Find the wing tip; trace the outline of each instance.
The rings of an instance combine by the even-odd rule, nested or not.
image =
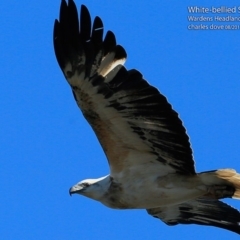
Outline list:
[[[65,1],[67,0],[61,0],[59,19],[56,19],[54,23],[53,37],[53,41],[55,53],[58,63],[63,72],[69,62],[72,67],[73,71],[81,65],[86,65],[85,70],[87,75],[93,75],[102,62],[105,56],[113,51],[114,51],[114,58],[112,63],[110,63],[112,66],[117,63],[124,64],[127,54],[125,50],[122,46],[116,44],[116,39],[114,34],[112,31],[108,31],[105,36],[104,40],[102,39],[104,26],[100,17],[96,16],[92,25],[91,22],[91,17],[88,9],[83,3],[80,8],[80,17],[79,19],[77,8],[73,0]]]

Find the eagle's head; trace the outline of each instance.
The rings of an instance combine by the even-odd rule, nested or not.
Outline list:
[[[76,193],[99,201],[104,195],[107,191],[111,183],[111,180],[109,176],[105,176],[97,179],[88,179],[81,181],[69,189],[69,194],[71,195]]]

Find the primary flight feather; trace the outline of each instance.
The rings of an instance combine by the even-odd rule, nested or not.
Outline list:
[[[56,57],[59,65],[72,90],[75,99],[84,116],[92,127],[106,155],[110,168],[110,175],[97,179],[89,179],[79,182],[70,189],[70,194],[77,193],[98,201],[109,207],[119,209],[146,209],[149,214],[160,219],[170,226],[180,223],[210,225],[230,230],[240,234],[240,212],[226,204],[217,200],[223,198],[233,198],[240,199],[240,176],[235,170],[227,169],[198,173],[195,172],[193,156],[188,137],[181,121],[164,96],[155,88],[150,85],[137,70],[127,70],[124,66],[127,55],[123,47],[117,44],[113,33],[108,31],[103,40],[103,24],[100,18],[96,17],[92,25],[89,11],[82,4],[79,19],[77,9],[73,0],[69,0],[68,4],[63,0],[61,4],[59,20],[55,20],[53,38]]]

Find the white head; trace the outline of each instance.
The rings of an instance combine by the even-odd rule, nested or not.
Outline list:
[[[107,191],[111,183],[111,180],[108,174],[107,176],[96,179],[88,179],[81,181],[69,189],[70,196],[71,195],[76,193],[99,201],[104,195]]]

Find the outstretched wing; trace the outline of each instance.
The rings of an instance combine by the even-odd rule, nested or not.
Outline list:
[[[119,173],[133,166],[148,164],[157,168],[164,174],[171,172],[178,172],[186,174],[195,174],[193,157],[188,137],[180,119],[166,99],[157,89],[151,86],[145,81],[140,73],[136,70],[127,71],[123,65],[126,59],[126,52],[121,46],[116,44],[115,36],[112,32],[108,31],[103,41],[103,25],[100,18],[96,17],[91,28],[91,20],[89,12],[85,6],[81,6],[80,27],[76,7],[73,1],[69,0],[68,4],[63,0],[61,5],[59,21],[55,20],[54,31],[54,45],[56,57],[65,77],[70,85],[77,103],[83,114],[92,127],[108,159],[112,175]]]
[[[173,226],[179,224],[193,224],[206,225],[213,226],[229,230],[240,234],[240,212],[228,205],[222,202],[217,200],[213,200],[197,199],[184,203],[172,206],[162,207],[152,209],[148,209],[147,212],[152,216],[160,219],[168,225]]]

